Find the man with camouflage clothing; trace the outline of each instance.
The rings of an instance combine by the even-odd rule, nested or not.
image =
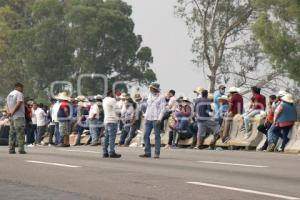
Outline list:
[[[9,144],[9,154],[15,154],[16,152],[15,153],[16,140],[18,140],[19,152],[21,154],[26,154],[25,149],[24,151],[25,135],[25,108],[24,103],[23,86],[21,83],[17,83],[16,85],[15,83],[15,90],[10,93],[7,98],[7,110],[8,116],[10,119],[10,123]]]

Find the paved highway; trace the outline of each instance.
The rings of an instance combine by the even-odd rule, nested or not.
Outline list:
[[[263,200],[280,199],[293,200],[300,199],[300,156],[272,153],[229,151],[216,151],[179,149],[173,150],[162,150],[161,159],[144,159],[137,157],[144,152],[141,148],[119,148],[118,150],[122,155],[122,159],[105,159],[101,157],[100,147],[88,147],[84,146],[65,149],[50,147],[27,148],[28,155],[9,155],[6,147],[1,146],[0,151],[0,200],[64,200],[68,199],[89,200],[129,200],[133,199],[142,200],[174,199],[195,200],[199,199],[212,200],[251,200],[258,199]]]

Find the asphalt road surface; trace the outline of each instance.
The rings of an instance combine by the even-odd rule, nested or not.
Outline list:
[[[118,151],[123,155],[121,159],[105,159],[101,157],[100,147],[88,147],[84,146],[65,149],[50,147],[43,147],[27,148],[28,155],[9,155],[6,147],[1,146],[0,151],[0,200],[67,200],[71,199],[86,200],[125,200],[129,199],[146,200],[166,199],[179,200],[203,200],[269,200],[273,199],[300,200],[300,155],[231,151],[216,151],[179,149],[173,150],[162,150],[161,159],[144,159],[137,157],[144,151],[140,148],[119,148]]]

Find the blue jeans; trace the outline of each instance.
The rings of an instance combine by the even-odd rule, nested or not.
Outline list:
[[[276,145],[278,141],[279,137],[281,137],[283,141],[282,142],[281,148],[283,151],[286,145],[289,141],[289,140],[288,136],[290,131],[293,126],[282,127],[278,127],[274,125],[272,125],[269,130],[268,133],[268,144],[274,144]]]
[[[106,124],[105,125],[105,136],[103,148],[103,153],[105,154],[109,153],[111,155],[115,153],[115,144],[116,134],[118,130],[118,123],[108,123]],[[108,152],[108,147],[110,147],[109,151]]]
[[[124,126],[124,128],[121,135],[120,141],[120,145],[126,144],[124,145],[130,145],[130,144],[132,140],[136,135],[137,127],[137,125],[133,125],[131,126]]]
[[[37,132],[36,130],[35,140],[36,144],[40,144],[42,140],[42,135],[43,137],[46,131],[46,126],[37,126]]]
[[[90,120],[89,126],[90,134],[92,139],[91,143],[94,144],[98,143],[100,132],[100,123],[98,119],[93,119],[95,120]]]
[[[59,130],[59,122],[55,122],[55,129],[54,133],[55,137],[55,144],[62,144],[63,142],[63,137],[61,137]]]
[[[251,122],[250,120],[255,116],[259,114],[260,114],[261,110],[253,110],[249,112],[243,114],[244,123],[245,127],[245,132],[247,135],[250,130],[250,122]]]
[[[161,140],[160,131],[160,127],[157,123],[157,121],[152,121],[146,120],[145,126],[144,141],[145,145],[145,149],[144,150],[146,155],[151,155],[151,148],[150,139],[150,135],[153,129],[154,129],[155,135],[155,153],[156,155],[160,155]]]

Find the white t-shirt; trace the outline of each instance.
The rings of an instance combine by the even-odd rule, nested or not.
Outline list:
[[[60,103],[57,101],[53,106],[51,112],[51,117],[53,122],[58,122],[58,115],[57,117],[58,113],[58,112],[60,108]]]
[[[45,126],[46,124],[46,119],[47,115],[43,109],[39,108],[38,107],[36,111],[35,109],[35,113],[37,122],[37,126]]]
[[[119,119],[117,115],[116,107],[117,101],[113,98],[109,97],[105,97],[103,101],[103,108],[105,117],[104,118],[104,122],[105,124],[110,123],[117,123]]]
[[[94,118],[99,119],[99,115],[100,111],[98,106],[97,103],[94,103],[91,107],[89,111],[89,120],[90,118],[91,120],[96,113],[96,117]]]
[[[32,123],[33,125],[37,125],[37,119],[35,111],[37,111],[32,108],[32,113],[31,111],[32,115],[31,117]]]
[[[24,97],[23,93],[20,92],[16,90],[13,90],[7,97],[7,108],[10,113],[14,111],[13,110],[18,102],[23,102],[20,108],[15,113],[12,117],[14,120],[20,118],[25,118],[25,112],[24,101]]]

